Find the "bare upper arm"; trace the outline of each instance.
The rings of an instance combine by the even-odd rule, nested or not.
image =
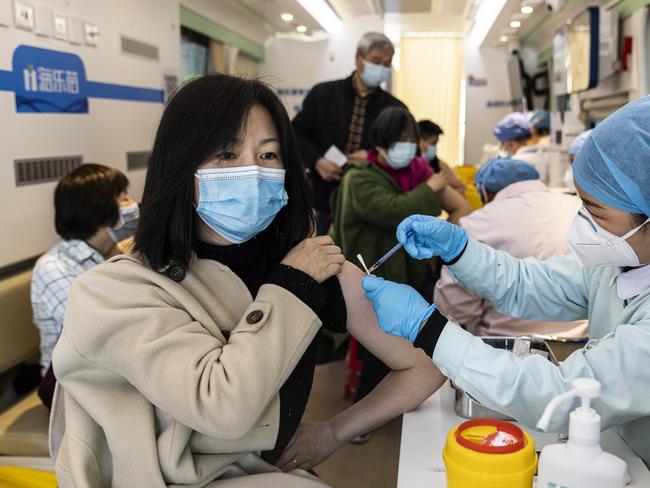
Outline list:
[[[468,202],[460,193],[450,186],[448,185],[437,194],[442,207],[450,216],[449,221],[456,224],[460,218],[467,215],[471,212],[471,208]]]
[[[345,261],[342,272],[338,276],[346,303],[347,313],[347,330],[354,337],[369,351],[393,370],[401,370],[411,368],[416,364],[418,355],[417,350],[410,342],[402,338],[390,335],[383,332],[378,325],[371,303],[365,297],[361,285],[361,281],[364,273],[352,263]]]

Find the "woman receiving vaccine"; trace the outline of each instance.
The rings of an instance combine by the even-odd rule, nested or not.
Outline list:
[[[379,330],[370,304],[363,298],[360,270],[347,262],[328,236],[313,237],[314,219],[304,170],[286,111],[272,89],[260,82],[215,74],[198,78],[183,85],[168,101],[158,128],[146,180],[133,255],[118,257],[81,275],[72,287],[61,337],[54,352],[53,365],[59,384],[53,405],[51,442],[59,486],[140,487],[185,486],[219,488],[263,487],[301,488],[325,486],[308,471],[344,442],[379,425],[420,403],[443,382],[425,351]],[[348,331],[394,370],[371,397],[325,422],[300,424],[312,386],[320,327],[340,332]]]

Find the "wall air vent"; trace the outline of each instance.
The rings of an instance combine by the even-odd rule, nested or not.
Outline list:
[[[148,167],[150,156],[151,158],[151,151],[133,151],[126,153],[127,163],[127,170],[129,171],[146,168]]]
[[[52,157],[33,159],[26,159],[14,160],[15,178],[16,186],[23,186],[53,181],[57,181],[82,164],[83,164],[83,156],[79,155],[75,156],[70,156]]]
[[[120,36],[122,53],[125,53],[152,60],[159,61],[159,49],[157,46],[149,44],[123,36]]]

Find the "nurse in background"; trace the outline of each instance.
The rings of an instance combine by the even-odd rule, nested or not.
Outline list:
[[[539,174],[530,164],[513,159],[495,158],[483,164],[475,176],[475,183],[485,206],[460,219],[459,224],[472,238],[519,258],[534,257],[541,260],[569,253],[564,238],[580,205],[579,199],[569,195],[550,191],[539,179]],[[494,336],[516,336],[535,333],[575,337],[587,336],[586,322],[568,323],[523,320],[498,313],[489,301],[479,297],[454,280],[447,267],[443,266],[440,279],[436,282],[434,301],[443,315],[453,322],[460,324],[475,335]]]
[[[572,165],[576,158],[578,153],[584,144],[585,141],[592,131],[592,129],[580,133],[571,143],[568,150],[570,166],[567,169],[564,176],[563,182],[566,188],[568,188],[572,193],[576,194],[576,189],[573,180],[573,176]]]
[[[540,176],[540,180],[546,184],[548,181],[548,158],[545,149],[542,145],[531,145],[531,140],[533,132],[533,128],[527,116],[520,112],[513,112],[501,119],[493,130],[493,133],[500,143],[503,150],[506,154],[512,158],[526,162],[532,165],[538,172]]]
[[[424,259],[441,255],[455,279],[479,296],[489,299],[499,312],[528,319],[563,320],[589,319],[591,341],[585,348],[575,352],[558,366],[537,355],[519,359],[509,351],[494,349],[451,322],[447,324],[438,339],[433,358],[440,371],[484,405],[507,414],[533,427],[552,398],[571,389],[573,380],[582,377],[594,378],[602,383],[602,393],[593,406],[601,414],[603,430],[616,425],[625,442],[649,465],[650,461],[650,268],[650,127],[650,95],[628,104],[601,123],[586,140],[573,165],[574,181],[583,206],[576,216],[566,239],[574,256],[560,256],[544,261],[516,258],[471,239],[462,228],[433,217],[411,216],[398,227],[397,236],[412,256]],[[377,313],[381,327],[390,333],[410,338],[420,327],[428,305],[409,287],[370,276],[364,279],[363,286]],[[567,403],[557,409],[550,428],[554,431],[566,431],[572,405]]]
[[[528,117],[531,127],[531,138],[529,142],[529,146],[540,146],[546,148],[550,146],[550,115],[548,111],[543,109],[538,109],[529,113]]]

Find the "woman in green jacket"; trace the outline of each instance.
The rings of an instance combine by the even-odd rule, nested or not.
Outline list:
[[[469,204],[459,193],[449,186],[447,177],[441,173],[434,174],[424,158],[416,156],[418,133],[417,123],[407,109],[400,107],[389,107],[382,111],[371,128],[370,141],[375,149],[369,151],[368,162],[349,166],[338,191],[333,196],[334,219],[330,233],[348,260],[356,263],[356,255],[360,253],[368,265],[375,262],[396,243],[394,235],[396,227],[405,217],[417,213],[438,216],[444,209],[449,215],[449,221],[454,222],[470,212]],[[428,263],[412,259],[401,249],[375,273],[383,278],[408,284],[416,289],[424,285],[428,275]]]

